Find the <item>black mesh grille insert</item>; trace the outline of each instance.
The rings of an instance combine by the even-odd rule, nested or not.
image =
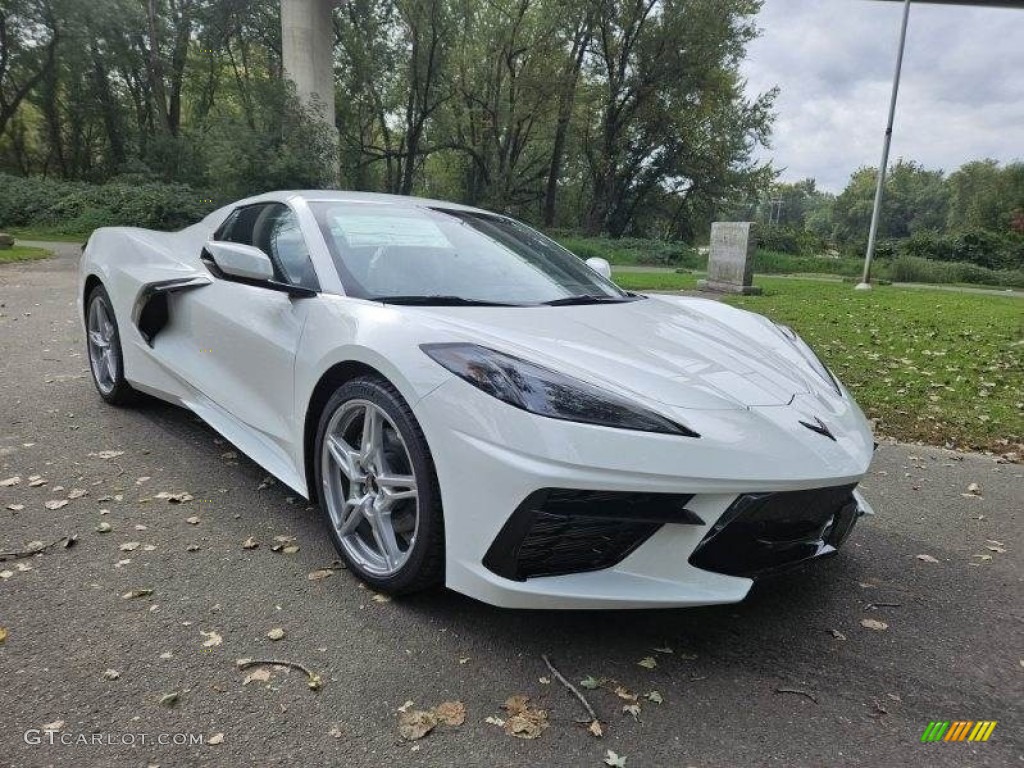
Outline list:
[[[599,570],[617,564],[649,538],[666,522],[704,525],[702,520],[684,507],[693,496],[686,495],[545,489],[530,495],[511,516],[489,549],[483,564],[497,574],[514,580]]]
[[[855,484],[825,488],[797,491],[743,495],[738,497],[711,529],[689,558],[689,562],[696,567],[728,575],[753,576],[815,558],[833,554],[849,534],[859,514],[858,506],[852,494]]]

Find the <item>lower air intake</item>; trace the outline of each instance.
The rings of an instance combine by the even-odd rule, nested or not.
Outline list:
[[[684,506],[693,497],[688,495],[546,489],[532,494],[517,508],[490,547],[483,561],[485,566],[498,575],[520,581],[533,577],[560,575],[600,570],[617,564],[647,540],[665,523],[704,524]]]
[[[689,558],[689,563],[698,568],[728,575],[751,577],[813,559],[834,554],[849,534],[861,512],[852,492],[856,485],[841,486],[797,491],[743,495],[738,497],[711,529]]]

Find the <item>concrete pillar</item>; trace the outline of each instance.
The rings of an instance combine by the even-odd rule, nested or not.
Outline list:
[[[338,0],[281,0],[282,50],[285,76],[295,84],[298,96],[306,105],[314,105],[320,117],[336,137],[333,56],[334,30],[332,15],[334,8],[341,4]]]

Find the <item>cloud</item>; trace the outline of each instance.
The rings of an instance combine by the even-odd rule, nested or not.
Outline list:
[[[761,153],[781,169],[783,181],[815,176],[822,188],[839,192],[857,167],[878,165],[903,4],[873,0],[767,0],[757,20],[763,35],[749,47],[743,70],[750,95],[780,86],[772,148]],[[949,171],[972,159],[992,157],[1005,162],[1024,159],[1024,11],[916,3],[912,7],[891,155]]]

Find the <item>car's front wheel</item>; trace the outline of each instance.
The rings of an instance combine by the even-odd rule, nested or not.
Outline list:
[[[316,440],[316,480],[320,493],[320,502],[332,539],[351,570],[376,589],[393,594],[409,593],[434,586],[443,580],[444,559],[443,516],[433,462],[424,435],[409,406],[393,386],[381,378],[367,376],[348,381],[335,392],[322,413]]]
[[[92,379],[101,397],[112,405],[127,405],[136,401],[137,393],[125,379],[123,355],[117,323],[110,297],[102,285],[98,285],[89,294],[86,301],[85,317],[86,321],[86,341]]]

